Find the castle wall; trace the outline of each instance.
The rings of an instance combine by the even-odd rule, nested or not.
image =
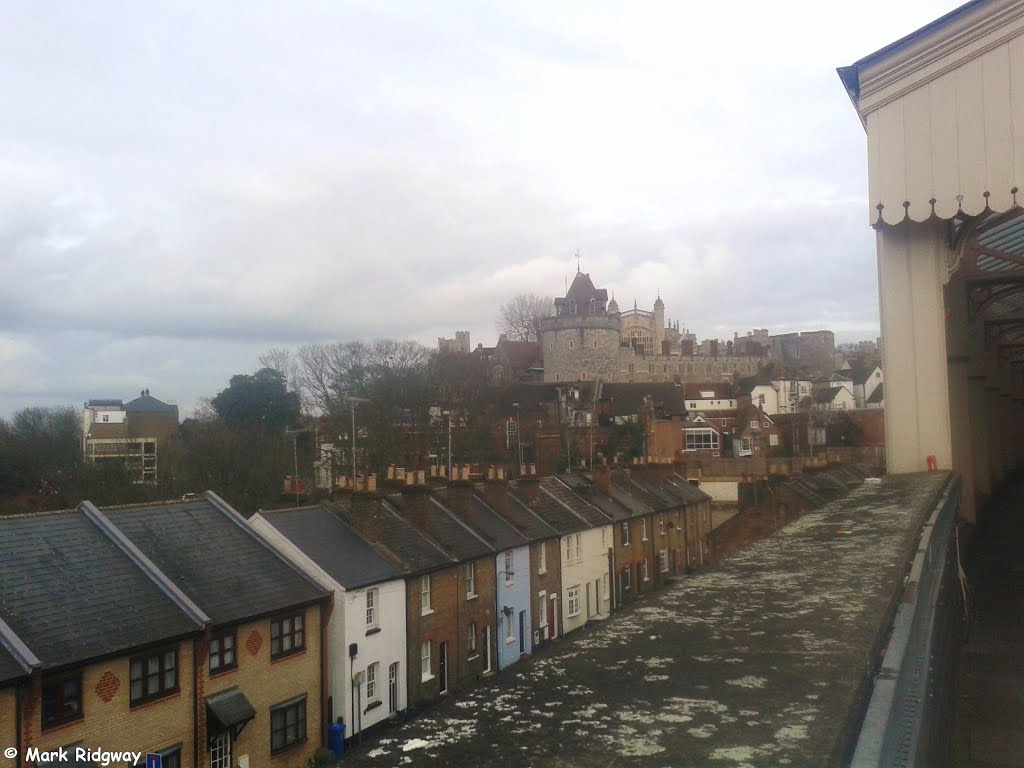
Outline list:
[[[613,315],[548,317],[541,321],[541,330],[545,382],[591,380],[600,378],[606,381],[616,380],[620,347],[618,318]]]

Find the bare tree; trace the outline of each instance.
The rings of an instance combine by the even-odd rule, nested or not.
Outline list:
[[[553,314],[553,300],[549,297],[541,297],[534,294],[518,294],[499,308],[496,322],[499,333],[505,333],[510,341],[540,341],[540,320]]]

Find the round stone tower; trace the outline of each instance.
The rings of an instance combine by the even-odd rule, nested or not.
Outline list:
[[[617,372],[619,343],[619,315],[608,311],[606,290],[595,288],[588,274],[578,272],[565,297],[554,299],[556,314],[542,320],[540,326],[545,382],[612,379]]]

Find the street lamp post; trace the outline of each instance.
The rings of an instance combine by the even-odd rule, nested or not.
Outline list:
[[[523,467],[523,459],[521,435],[520,420],[520,407],[518,401],[512,405],[515,409],[516,417],[518,460],[519,467]]]

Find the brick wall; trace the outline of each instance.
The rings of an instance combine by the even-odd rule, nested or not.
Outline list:
[[[558,597],[561,593],[561,570],[560,539],[554,538],[530,544],[530,568],[532,625],[534,629],[541,629],[541,644],[545,643],[542,624],[548,624],[548,638],[554,629],[541,613],[542,609],[539,599],[539,594],[542,590],[549,596]],[[543,548],[546,573],[540,574],[541,552]],[[559,621],[557,615],[554,620]]]
[[[440,643],[448,642],[450,663],[455,654],[457,621],[455,613],[459,580],[457,572],[458,567],[453,566],[430,573],[431,610],[425,615],[421,609],[422,577],[418,576],[408,579],[406,585],[407,605],[408,705],[413,708],[420,707],[439,696],[439,679]],[[426,641],[431,643],[430,670],[422,669],[421,644]],[[454,671],[449,663],[448,681],[450,688],[455,679]],[[429,679],[422,679],[426,673]]]
[[[199,695],[201,716],[199,726],[200,744],[206,744],[205,708],[202,704],[205,697],[234,686],[238,687],[255,709],[256,716],[243,730],[233,746],[233,764],[242,756],[248,755],[252,766],[304,766],[317,747],[324,743],[321,712],[321,609],[319,605],[299,609],[304,618],[306,650],[271,661],[270,640],[271,618],[239,625],[236,629],[237,667],[210,677],[206,641],[200,643],[199,670]],[[306,742],[271,756],[271,707],[304,695],[306,699]],[[203,749],[202,766],[208,765],[208,755]]]
[[[457,675],[452,681],[459,687],[464,687],[478,680],[483,673],[486,662],[486,650],[483,646],[484,627],[490,626],[492,644],[496,630],[495,612],[496,608],[496,564],[493,555],[474,561],[474,584],[477,597],[468,599],[465,566],[461,566],[457,572],[457,629],[450,653],[458,663],[454,667]],[[475,624],[477,650],[475,654],[469,653],[468,640],[469,626]],[[496,655],[492,648],[491,659],[491,671],[496,670]]]
[[[44,750],[52,750],[81,741],[88,748],[115,751],[157,752],[181,744],[181,764],[183,768],[194,766],[193,750],[193,642],[189,640],[177,644],[178,693],[132,707],[130,701],[129,656],[121,657],[88,666],[82,671],[82,719],[42,731],[40,718],[42,676],[34,675],[23,707],[23,750],[31,746]]]
[[[622,522],[613,523],[613,538],[615,549],[616,579],[617,583],[615,587],[618,598],[623,603],[628,603],[638,595],[650,591],[655,588],[657,567],[655,549],[656,537],[653,533],[657,526],[656,515],[632,518],[626,522],[629,528],[629,545],[624,543]],[[622,589],[622,574],[627,568],[631,571],[629,590]],[[641,565],[645,558],[648,560],[648,571],[649,581],[644,582]],[[647,541],[643,536],[643,521],[647,522]]]

